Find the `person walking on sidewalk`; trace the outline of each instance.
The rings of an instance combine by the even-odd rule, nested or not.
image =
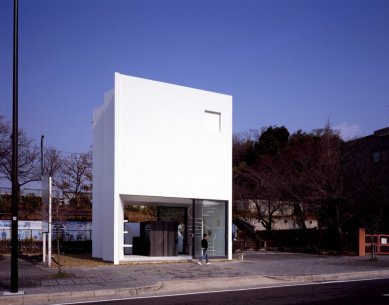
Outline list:
[[[207,234],[203,234],[203,237],[201,241],[202,252],[202,256],[198,262],[199,265],[203,264],[201,263],[204,259],[206,260],[206,264],[210,264],[208,260],[208,256],[207,251],[208,247]]]

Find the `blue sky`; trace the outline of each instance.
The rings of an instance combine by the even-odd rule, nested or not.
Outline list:
[[[103,102],[103,94],[114,87],[114,72],[233,95],[234,132],[274,125],[284,125],[292,132],[300,129],[307,131],[324,126],[329,118],[333,127],[342,127],[345,137],[362,136],[389,125],[389,0],[159,0],[19,0],[19,125],[39,144],[41,134],[45,135],[45,144],[66,152],[85,152],[92,143],[92,110]],[[12,0],[0,0],[0,113],[12,118]]]

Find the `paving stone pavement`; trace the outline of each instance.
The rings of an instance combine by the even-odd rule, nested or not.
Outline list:
[[[234,278],[236,283],[240,279],[255,279],[255,285],[271,283],[260,279],[273,278],[287,280],[305,277],[310,280],[315,280],[312,276],[323,279],[325,275],[330,275],[333,280],[338,275],[343,277],[354,274],[363,277],[389,276],[389,256],[380,256],[378,261],[372,261],[367,257],[345,256],[327,256],[290,253],[260,252],[249,251],[244,253],[242,261],[240,255],[236,255],[234,261],[211,261],[211,265],[199,265],[195,262],[148,264],[108,265],[93,267],[65,268],[63,272],[69,277],[58,277],[56,268],[47,268],[43,264],[19,258],[19,289],[24,291],[25,295],[22,304],[40,304],[27,301],[33,299],[28,296],[66,293],[85,292],[78,297],[86,297],[88,292],[93,292],[93,299],[99,298],[108,298],[112,295],[116,296],[121,293],[125,296],[147,292],[147,287],[151,292],[162,287],[161,283],[179,283],[183,285],[187,282],[191,282],[202,279],[203,283],[205,278],[208,282]],[[0,256],[0,293],[10,291],[10,256]],[[0,304],[10,304],[5,297],[0,297]],[[50,300],[45,300],[46,304],[50,304]],[[60,295],[63,299],[66,294]]]

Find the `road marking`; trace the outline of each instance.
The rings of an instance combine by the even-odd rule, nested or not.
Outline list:
[[[291,287],[303,286],[320,285],[324,285],[340,283],[359,282],[363,281],[367,281],[382,280],[389,279],[389,277],[383,277],[379,278],[361,279],[348,280],[326,281],[322,282],[304,283],[298,283],[282,285],[278,285],[262,287],[257,287],[243,288],[231,289],[208,291],[204,291],[183,293],[160,295],[140,296],[120,298],[110,298],[102,300],[101,299],[97,300],[71,302],[61,303],[56,303],[51,305],[74,305],[78,304],[99,303],[110,301],[114,302],[117,301],[144,299],[163,298],[168,297],[183,296],[203,294],[221,293],[228,292],[234,292],[245,291],[260,290],[276,288]],[[383,296],[389,296],[389,294],[383,294]]]

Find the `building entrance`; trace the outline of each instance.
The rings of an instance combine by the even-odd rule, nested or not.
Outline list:
[[[228,237],[226,222],[227,217],[226,208],[227,203],[225,201],[205,200],[194,200],[194,211],[193,215],[194,221],[194,239],[193,243],[194,251],[194,257],[198,258],[202,256],[201,241],[203,234],[207,234],[208,238],[208,255],[215,257],[225,257],[227,253],[227,235]]]
[[[208,234],[208,254],[212,257],[227,257],[228,236],[227,225],[227,202],[225,201],[194,199],[190,200],[186,199],[180,199],[180,202],[174,202],[174,198],[171,202],[155,202],[137,201],[129,202],[128,200],[124,206],[124,229],[123,227],[124,241],[123,252],[124,256],[136,255],[149,256],[189,256],[193,258],[198,258],[202,255],[201,244],[202,234]]]

